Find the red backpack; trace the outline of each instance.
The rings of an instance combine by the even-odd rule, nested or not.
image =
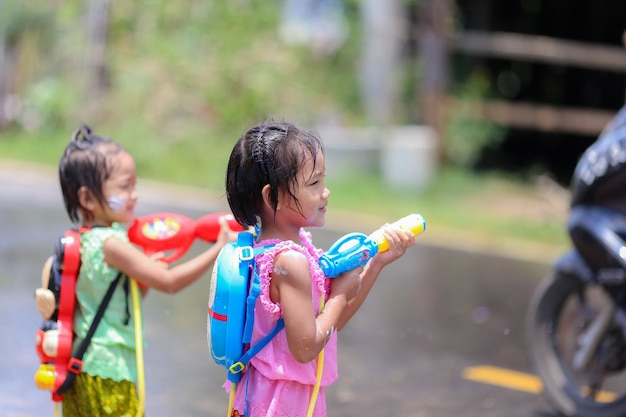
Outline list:
[[[80,232],[76,230],[67,230],[60,236],[55,245],[55,253],[45,262],[42,274],[42,286],[35,291],[36,305],[43,317],[43,322],[36,334],[35,347],[41,363],[35,375],[35,384],[39,389],[52,391],[52,400],[56,402],[62,401],[63,394],[72,384],[77,374],[82,371],[82,358],[117,285],[121,278],[121,274],[112,282],[101,304],[85,338],[77,350],[72,356],[72,348],[74,339],[73,326],[74,313],[76,302],[75,290],[80,266]]]

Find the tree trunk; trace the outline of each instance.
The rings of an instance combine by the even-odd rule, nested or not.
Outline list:
[[[15,71],[15,47],[8,44],[5,20],[1,17],[6,10],[7,6],[0,0],[0,129],[12,122],[16,115],[15,101],[10,101],[10,97],[14,92],[12,87],[13,79],[13,75]]]
[[[86,93],[86,110],[88,119],[98,118],[101,108],[100,103],[104,94],[109,86],[108,68],[106,62],[108,16],[110,0],[88,0],[87,5],[87,39],[85,63]]]
[[[361,7],[361,15],[363,36],[360,74],[361,88],[365,110],[368,117],[374,124],[386,124],[392,122],[392,117],[398,102],[399,93],[398,72],[401,68],[401,48],[406,36],[405,20],[402,15],[402,3],[398,0],[363,0]]]
[[[421,82],[419,92],[419,110],[422,122],[434,129],[438,138],[440,159],[444,161],[447,157],[447,149],[445,137],[445,99],[447,95],[449,71],[447,40],[452,34],[452,28],[454,4],[452,0],[422,0],[419,4],[417,29],[419,49],[418,58],[418,67],[421,73]]]

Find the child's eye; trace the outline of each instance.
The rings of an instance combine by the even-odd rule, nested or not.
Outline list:
[[[134,182],[129,182],[123,185],[123,189],[126,191],[133,191],[136,187],[136,183]]]
[[[125,187],[128,188],[132,188],[136,187],[137,183],[137,181],[133,179],[129,179],[125,184]]]

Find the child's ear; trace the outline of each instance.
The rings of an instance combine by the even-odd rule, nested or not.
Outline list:
[[[275,212],[272,204],[271,193],[271,186],[266,184],[263,188],[261,193],[264,204],[264,206],[272,212]],[[285,193],[279,189],[276,205],[276,211],[281,209],[285,197]]]
[[[96,208],[98,203],[92,192],[86,187],[82,186],[78,190],[77,194],[80,205],[85,209],[91,212]]]
[[[264,206],[270,209],[272,209],[271,198],[271,187],[268,183],[262,189],[261,193],[264,204]]]

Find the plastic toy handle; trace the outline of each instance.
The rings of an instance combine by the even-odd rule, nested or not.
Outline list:
[[[328,251],[321,256],[319,260],[319,265],[326,276],[333,279],[342,273],[366,264],[368,260],[378,252],[378,244],[363,233],[349,233],[338,240],[330,247]]]
[[[418,214],[411,214],[404,217],[391,224],[391,226],[399,228],[404,231],[410,231],[414,236],[418,236],[426,230],[426,223],[423,217]],[[389,244],[385,237],[383,227],[370,234],[371,239],[377,242],[379,252],[386,252],[389,248]]]

